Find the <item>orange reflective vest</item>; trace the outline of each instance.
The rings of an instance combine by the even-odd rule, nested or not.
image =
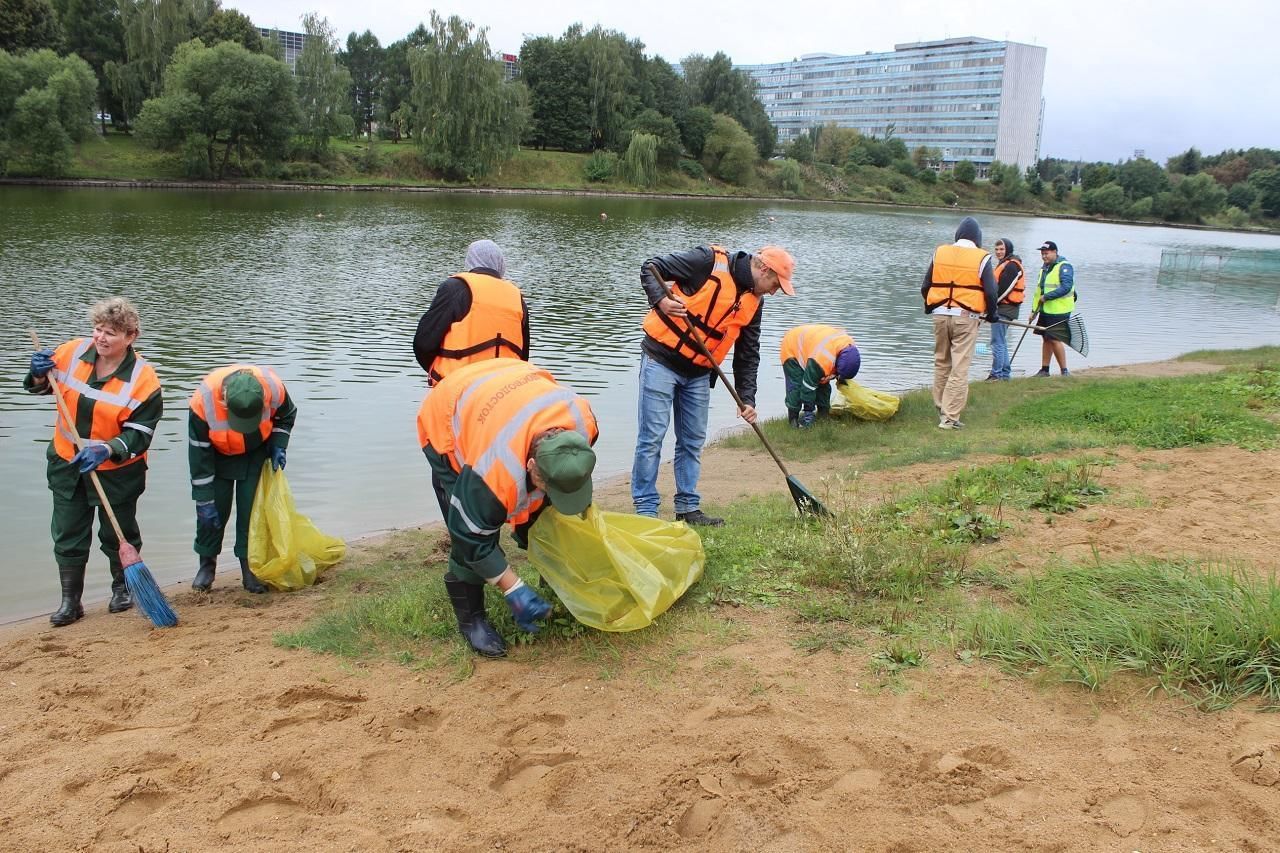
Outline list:
[[[823,383],[828,382],[836,373],[836,359],[841,351],[855,343],[854,339],[842,329],[833,326],[818,324],[810,324],[793,328],[783,336],[780,353],[782,364],[794,358],[803,370],[811,359],[818,363],[823,369]]]
[[[258,428],[259,437],[265,442],[273,430],[273,417],[284,401],[285,385],[272,368],[240,364],[236,364],[210,371],[193,392],[189,405],[191,410],[208,424],[210,441],[217,452],[224,455],[238,455],[246,452],[244,435],[230,427],[222,386],[228,376],[239,371],[246,371],[252,374],[262,386],[264,403]]]
[[[740,292],[730,273],[726,249],[713,245],[714,258],[713,269],[710,276],[697,292],[689,296],[677,295],[684,300],[690,321],[702,336],[717,365],[721,363],[740,334],[741,328],[752,321],[761,301],[753,291]],[[691,339],[685,319],[671,317],[652,307],[642,324],[645,333],[680,356],[698,366],[708,368],[713,365]]]
[[[530,488],[526,466],[533,438],[551,428],[575,429],[593,445],[599,435],[596,419],[586,399],[558,384],[548,371],[521,360],[503,358],[484,361],[458,368],[427,393],[418,413],[417,424],[420,445],[448,458],[455,472],[470,466],[507,510],[507,522],[517,526],[524,523],[541,507],[546,497],[541,490]]]
[[[442,342],[438,355],[432,363],[428,373],[435,383],[457,368],[477,361],[503,357],[523,358],[526,345],[523,328],[524,316],[520,290],[513,282],[480,273],[458,273],[452,276],[465,282],[471,293],[472,305],[467,315],[451,325]]]
[[[1015,265],[1018,270],[1018,275],[1012,288],[1007,294],[1003,294],[1000,300],[1001,303],[1020,304],[1025,300],[1025,280],[1024,269],[1021,263],[1017,258],[1009,257],[995,268],[994,274],[999,287],[1003,271],[1011,264]]]
[[[959,308],[979,314],[986,314],[986,299],[981,282],[981,267],[988,253],[980,248],[949,244],[937,247],[933,260],[931,285],[925,297],[926,311],[930,312],[940,307]]]
[[[91,386],[95,364],[81,359],[93,345],[92,339],[84,338],[69,341],[59,346],[54,354],[54,373],[69,411],[75,418],[82,397],[92,401],[92,424],[89,434],[81,436],[85,444],[105,444],[120,435],[125,427],[151,433],[149,429],[140,425],[127,423],[133,412],[161,388],[159,381],[150,363],[136,352],[134,368],[127,380],[111,377],[99,389]],[[54,449],[60,458],[69,462],[77,452],[74,436],[74,424],[68,424],[59,408],[53,439]],[[116,461],[110,458],[97,467],[100,472],[132,464],[146,457],[144,452],[133,457]]]

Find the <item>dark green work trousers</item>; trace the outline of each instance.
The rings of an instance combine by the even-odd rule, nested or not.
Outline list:
[[[216,475],[213,482],[214,498],[220,521],[218,527],[204,527],[197,525],[194,550],[198,556],[213,557],[220,554],[223,544],[224,532],[229,522],[233,501],[235,505],[235,533],[234,556],[247,560],[250,518],[253,503],[260,477],[262,465],[267,461],[268,452],[250,451],[248,463],[241,480]]]
[[[99,525],[98,534],[101,550],[108,556],[113,576],[118,575],[122,569],[118,554],[120,542],[87,477],[80,477],[70,494],[60,489],[53,491],[53,510],[51,526],[55,559],[59,567],[82,568],[86,566],[90,552],[94,514],[97,509]],[[125,538],[139,551],[143,545],[136,517],[136,509],[140,490],[125,493],[109,490],[109,499]]]

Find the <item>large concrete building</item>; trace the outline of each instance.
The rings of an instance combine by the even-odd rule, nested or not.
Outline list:
[[[288,65],[291,71],[296,72],[297,59],[301,54],[307,37],[305,33],[278,30],[259,26],[259,33],[264,40],[278,40],[282,48],[284,62]]]
[[[927,145],[942,151],[942,169],[962,160],[974,161],[982,175],[993,160],[1025,167],[1039,160],[1043,113],[1043,84],[1046,48],[1017,43],[967,37],[896,45],[893,52],[843,56],[816,53],[788,62],[740,67],[756,81],[760,98],[783,144],[814,128],[832,123],[882,138],[891,132],[911,149]]]

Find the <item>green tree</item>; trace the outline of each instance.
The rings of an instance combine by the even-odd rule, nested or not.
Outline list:
[[[210,48],[196,39],[178,48],[167,70],[164,95],[146,101],[138,120],[139,137],[158,148],[186,150],[199,155],[188,166],[193,173],[223,178],[233,151],[248,147],[268,160],[279,160],[285,153],[299,119],[294,80],[287,66],[263,53],[252,53],[237,42],[224,42]]]
[[[647,109],[634,118],[629,125],[632,136],[637,133],[649,135],[655,138],[657,163],[660,167],[670,169],[675,167],[683,151],[679,131],[672,117],[660,114],[656,109]]]
[[[526,139],[532,146],[572,151],[587,151],[591,146],[592,141],[585,57],[577,51],[571,37],[580,32],[579,27],[558,40],[547,36],[526,40],[521,49],[521,78],[529,89],[530,118]]]
[[[976,166],[972,161],[966,160],[960,160],[955,166],[953,170],[953,174],[956,181],[968,185],[972,185],[976,178]]]
[[[383,50],[377,37],[368,29],[363,34],[348,33],[345,52],[339,58],[350,73],[352,83],[349,94],[350,110],[355,126],[372,139],[372,125],[378,113],[378,104],[384,64]]]
[[[1273,168],[1254,171],[1249,178],[1249,184],[1256,192],[1257,202],[1265,214],[1273,217],[1280,216],[1280,168]]]
[[[119,0],[124,39],[126,62],[133,67],[129,75],[116,75],[123,79],[127,78],[139,82],[146,98],[161,93],[163,74],[178,47],[195,37],[205,22],[218,7],[218,0]]]
[[[1167,219],[1200,222],[1206,217],[1215,215],[1226,206],[1227,191],[1218,185],[1210,175],[1202,173],[1184,177],[1172,187],[1173,200],[1166,208],[1164,215]]]
[[[123,32],[118,3],[113,0],[56,0],[54,7],[64,32],[65,44],[69,52],[77,54],[91,66],[97,81],[97,104],[99,113],[118,113],[105,70],[106,62],[122,62],[124,58]],[[102,133],[106,132],[106,117],[100,121]]]
[[[1134,200],[1147,196],[1153,196],[1168,188],[1169,184],[1167,175],[1159,165],[1146,158],[1135,158],[1119,165],[1116,170],[1116,180],[1124,189],[1128,198]]]
[[[786,146],[785,151],[786,157],[802,164],[812,164],[815,158],[815,152],[812,140],[809,134],[806,132],[801,134]]]
[[[0,150],[0,172],[7,170],[9,161],[21,162],[27,170],[38,175],[54,177],[64,174],[71,162],[73,144],[85,138],[91,131],[90,117],[96,94],[96,82],[90,66],[78,56],[58,57],[52,50],[45,49],[16,56],[0,50]]]
[[[769,121],[767,113],[757,97],[755,83],[745,71],[733,67],[732,61],[724,52],[718,52],[709,59],[698,55],[687,57],[682,62],[689,88],[691,103],[705,106],[714,113],[725,114],[735,119],[751,136],[761,157],[771,156],[776,146],[776,130]]]
[[[433,12],[431,16],[432,43],[410,52],[413,86],[411,96],[414,114],[414,135],[427,165],[451,177],[473,179],[482,176],[514,154],[528,119],[528,94],[522,82],[505,82],[502,67],[494,60],[483,27],[472,36],[473,25],[454,15],[446,21]]]
[[[397,143],[403,135],[410,133],[413,125],[411,99],[413,81],[409,60],[410,51],[415,48],[424,48],[432,42],[432,34],[420,23],[411,33],[404,38],[387,46],[383,53],[382,80],[378,109],[379,120],[389,129],[391,138]]]
[[[1081,207],[1088,213],[1106,216],[1118,214],[1125,210],[1127,205],[1125,189],[1117,183],[1108,183],[1102,187],[1084,191],[1081,198]]]
[[[625,109],[628,72],[626,60],[627,40],[619,34],[597,26],[581,38],[579,49],[586,60],[587,80],[588,123],[592,148],[612,147],[619,144],[628,115]]]
[[[1038,198],[1044,193],[1045,187],[1044,181],[1041,177],[1039,171],[1033,166],[1028,166],[1025,171],[1024,178],[1029,192],[1034,196]]]
[[[1191,147],[1185,152],[1170,158],[1166,164],[1166,168],[1169,173],[1188,175],[1195,175],[1201,171],[1203,158],[1200,151],[1196,147]]]
[[[61,49],[63,41],[63,33],[54,10],[49,0],[0,0],[0,50],[12,53],[23,51],[47,49]]]
[[[1111,182],[1114,177],[1114,170],[1107,164],[1093,164],[1084,168],[1081,178],[1081,186],[1084,191],[1097,189]]]
[[[1248,160],[1241,156],[1236,156],[1217,165],[1205,169],[1223,186],[1231,187],[1246,181],[1253,170]]]
[[[863,140],[860,133],[854,129],[838,127],[833,122],[820,128],[815,149],[814,159],[819,162],[842,166],[849,160],[852,150]]]
[[[804,184],[801,164],[794,159],[786,158],[778,166],[777,178],[779,187],[783,193],[790,195],[798,195],[804,191]]]
[[[658,138],[650,134],[641,132],[632,133],[625,155],[621,161],[622,177],[633,185],[648,188],[656,182],[657,172]]]
[[[313,13],[303,15],[303,28],[306,35],[303,49],[297,60],[295,71],[298,87],[298,101],[301,112],[300,132],[312,157],[317,157],[327,150],[331,136],[350,136],[354,126],[353,120],[347,109],[347,98],[352,85],[351,74],[336,61],[338,45],[335,33],[327,20]]]
[[[940,149],[935,147],[922,145],[912,150],[911,154],[912,162],[916,165],[917,169],[932,169],[942,160],[942,153]]]
[[[1059,202],[1064,202],[1070,190],[1070,181],[1064,173],[1059,173],[1052,179],[1052,183],[1054,198]]]
[[[247,16],[235,9],[216,9],[204,22],[198,31],[197,35],[205,45],[211,47],[219,43],[227,41],[239,43],[251,52],[258,53],[264,52],[263,41],[258,29]]]
[[[738,185],[744,185],[750,181],[758,155],[753,139],[737,121],[727,115],[717,114],[714,118],[713,128],[707,139],[703,150],[702,163],[708,171],[725,181]]]
[[[1226,203],[1241,210],[1248,210],[1257,198],[1258,194],[1254,187],[1247,183],[1238,183],[1230,187],[1227,193]]]
[[[714,114],[707,108],[703,106],[691,106],[682,117],[677,117],[677,123],[686,149],[694,158],[701,158],[706,142],[714,127]]]

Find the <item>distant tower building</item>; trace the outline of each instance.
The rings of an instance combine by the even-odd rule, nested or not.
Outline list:
[[[279,42],[283,50],[283,59],[292,72],[296,72],[296,62],[302,51],[307,37],[305,33],[290,32],[264,27],[258,27],[259,32],[264,41],[274,40]]]
[[[892,52],[844,56],[813,54],[788,62],[740,67],[758,84],[758,94],[778,132],[779,142],[787,143],[813,128],[833,124],[883,139],[891,132],[911,149],[924,145],[941,150],[944,169],[964,159],[974,162],[982,176],[993,159],[1026,168],[1039,160],[1043,113],[1043,84],[1046,48],[1018,43],[966,37],[938,41],[898,44]]]
[[[1137,160],[1146,158],[1145,149],[1138,148],[1134,150],[1133,159]]]
[[[509,81],[517,78],[519,74],[519,59],[518,55],[500,52],[497,57],[503,65],[504,73],[504,78]]]

